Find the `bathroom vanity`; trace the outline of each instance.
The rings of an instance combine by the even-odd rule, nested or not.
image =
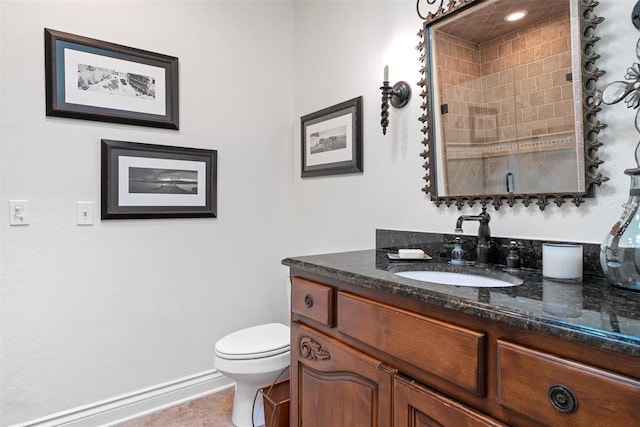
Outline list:
[[[640,294],[613,288],[602,279],[586,277],[581,284],[565,285],[544,281],[537,271],[527,271],[517,274],[525,284],[502,288],[480,288],[432,284],[398,276],[393,272],[403,268],[421,269],[421,262],[446,265],[446,260],[391,262],[385,250],[367,250],[284,259],[292,279],[291,378],[291,425],[300,426],[495,426],[586,425],[640,426]]]

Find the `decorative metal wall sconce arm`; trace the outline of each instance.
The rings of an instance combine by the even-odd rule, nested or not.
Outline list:
[[[392,86],[389,85],[389,81],[385,80],[380,88],[382,92],[381,117],[381,124],[383,132],[383,135],[386,135],[386,129],[389,125],[388,116],[389,118],[389,104],[396,108],[403,108],[408,102],[411,95],[411,89],[408,83],[404,81],[400,81]]]

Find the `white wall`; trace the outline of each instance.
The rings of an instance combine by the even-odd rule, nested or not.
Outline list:
[[[287,2],[137,1],[4,1],[0,3],[1,94],[0,239],[2,243],[1,302],[2,352],[0,426],[25,421],[212,369],[213,343],[223,335],[238,328],[267,321],[287,321],[284,284],[287,271],[279,262],[290,253],[289,219],[293,99],[293,7]],[[46,117],[44,101],[44,27],[180,57],[180,131]],[[219,150],[218,219],[195,219],[100,221],[100,138]],[[21,227],[9,227],[9,199],[30,200],[30,225]],[[82,228],[76,225],[76,201],[96,202],[96,225]]]
[[[0,167],[1,425],[24,421],[210,369],[214,341],[233,329],[268,320],[284,320],[284,269],[279,263],[284,256],[375,247],[375,228],[451,232],[458,215],[479,210],[437,207],[421,192],[423,169],[418,88],[417,33],[421,26],[413,0],[363,1],[230,2],[173,0],[159,1],[0,1]],[[45,117],[44,106],[43,27],[47,27],[180,57],[181,130],[177,131]],[[100,138],[216,149],[219,154],[219,218],[211,219],[100,222],[90,227],[75,226],[75,203],[80,200],[99,201]],[[503,208],[491,214],[493,235],[599,242],[619,216],[630,185],[622,170],[634,166],[633,153],[639,137],[633,126],[634,112],[621,105],[606,108],[600,119],[611,125],[601,135],[602,172],[612,178],[583,207]],[[300,179],[299,117],[359,95],[364,96],[364,174]],[[601,84],[622,78],[627,67],[637,60],[633,52],[639,34],[628,21],[634,0],[602,0],[596,14],[607,18],[599,28],[600,67],[608,71]],[[392,111],[387,137],[380,132],[380,87],[383,65],[389,63],[391,80],[407,80],[415,90],[409,107]],[[8,199],[30,199],[31,225],[24,227],[8,227]]]
[[[326,252],[375,247],[373,229],[382,228],[435,232],[452,232],[458,215],[479,212],[480,208],[437,207],[420,190],[423,184],[421,123],[417,119],[420,115],[418,50],[411,49],[420,42],[416,34],[422,23],[415,13],[415,1],[339,2],[297,2],[295,12],[296,55],[295,117],[300,116],[359,95],[364,96],[364,174],[294,180],[294,229],[296,253]],[[628,198],[629,178],[622,173],[624,169],[636,166],[632,156],[639,138],[633,124],[635,113],[623,103],[605,107],[600,119],[610,125],[600,136],[605,145],[599,151],[600,158],[606,162],[599,170],[611,179],[597,190],[597,196],[578,208],[571,204],[548,206],[542,213],[538,207],[503,207],[496,212],[491,208],[491,229],[494,236],[566,240],[599,243],[621,214],[621,205]],[[603,39],[595,45],[602,58],[597,64],[608,72],[600,81],[600,87],[613,80],[622,80],[627,67],[638,60],[635,56],[635,44],[640,34],[629,21],[634,0],[602,0],[595,14],[607,18],[596,32]],[[383,137],[379,122],[382,72],[384,63],[390,64],[390,81],[405,80],[412,84],[413,94],[409,105],[402,110],[391,109],[391,127]],[[300,144],[294,142],[294,161],[299,158]],[[399,55],[396,59],[384,59],[390,49]],[[477,228],[468,224],[466,234],[474,234]],[[294,175],[299,176],[299,163],[294,163]],[[300,128],[299,119],[296,123],[296,135]]]

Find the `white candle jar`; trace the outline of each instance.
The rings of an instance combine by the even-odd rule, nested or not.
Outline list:
[[[542,269],[543,277],[559,280],[581,281],[583,274],[583,249],[582,245],[576,244],[554,243],[543,243],[542,252]]]

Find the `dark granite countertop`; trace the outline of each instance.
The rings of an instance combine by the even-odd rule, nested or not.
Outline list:
[[[499,267],[485,268],[469,266],[457,267],[448,265],[446,259],[435,258],[429,261],[390,261],[387,256],[388,250],[372,249],[359,251],[287,258],[281,262],[291,268],[328,277],[363,287],[409,298],[472,315],[555,336],[635,357],[640,357],[640,293],[616,288],[600,277],[585,276],[582,282],[575,284],[567,284],[543,279],[538,270],[524,270],[515,275],[524,280],[523,285],[501,288],[480,288],[433,284],[395,276],[394,271],[413,269],[452,269],[461,273],[467,270],[487,275],[499,276],[505,273]]]

